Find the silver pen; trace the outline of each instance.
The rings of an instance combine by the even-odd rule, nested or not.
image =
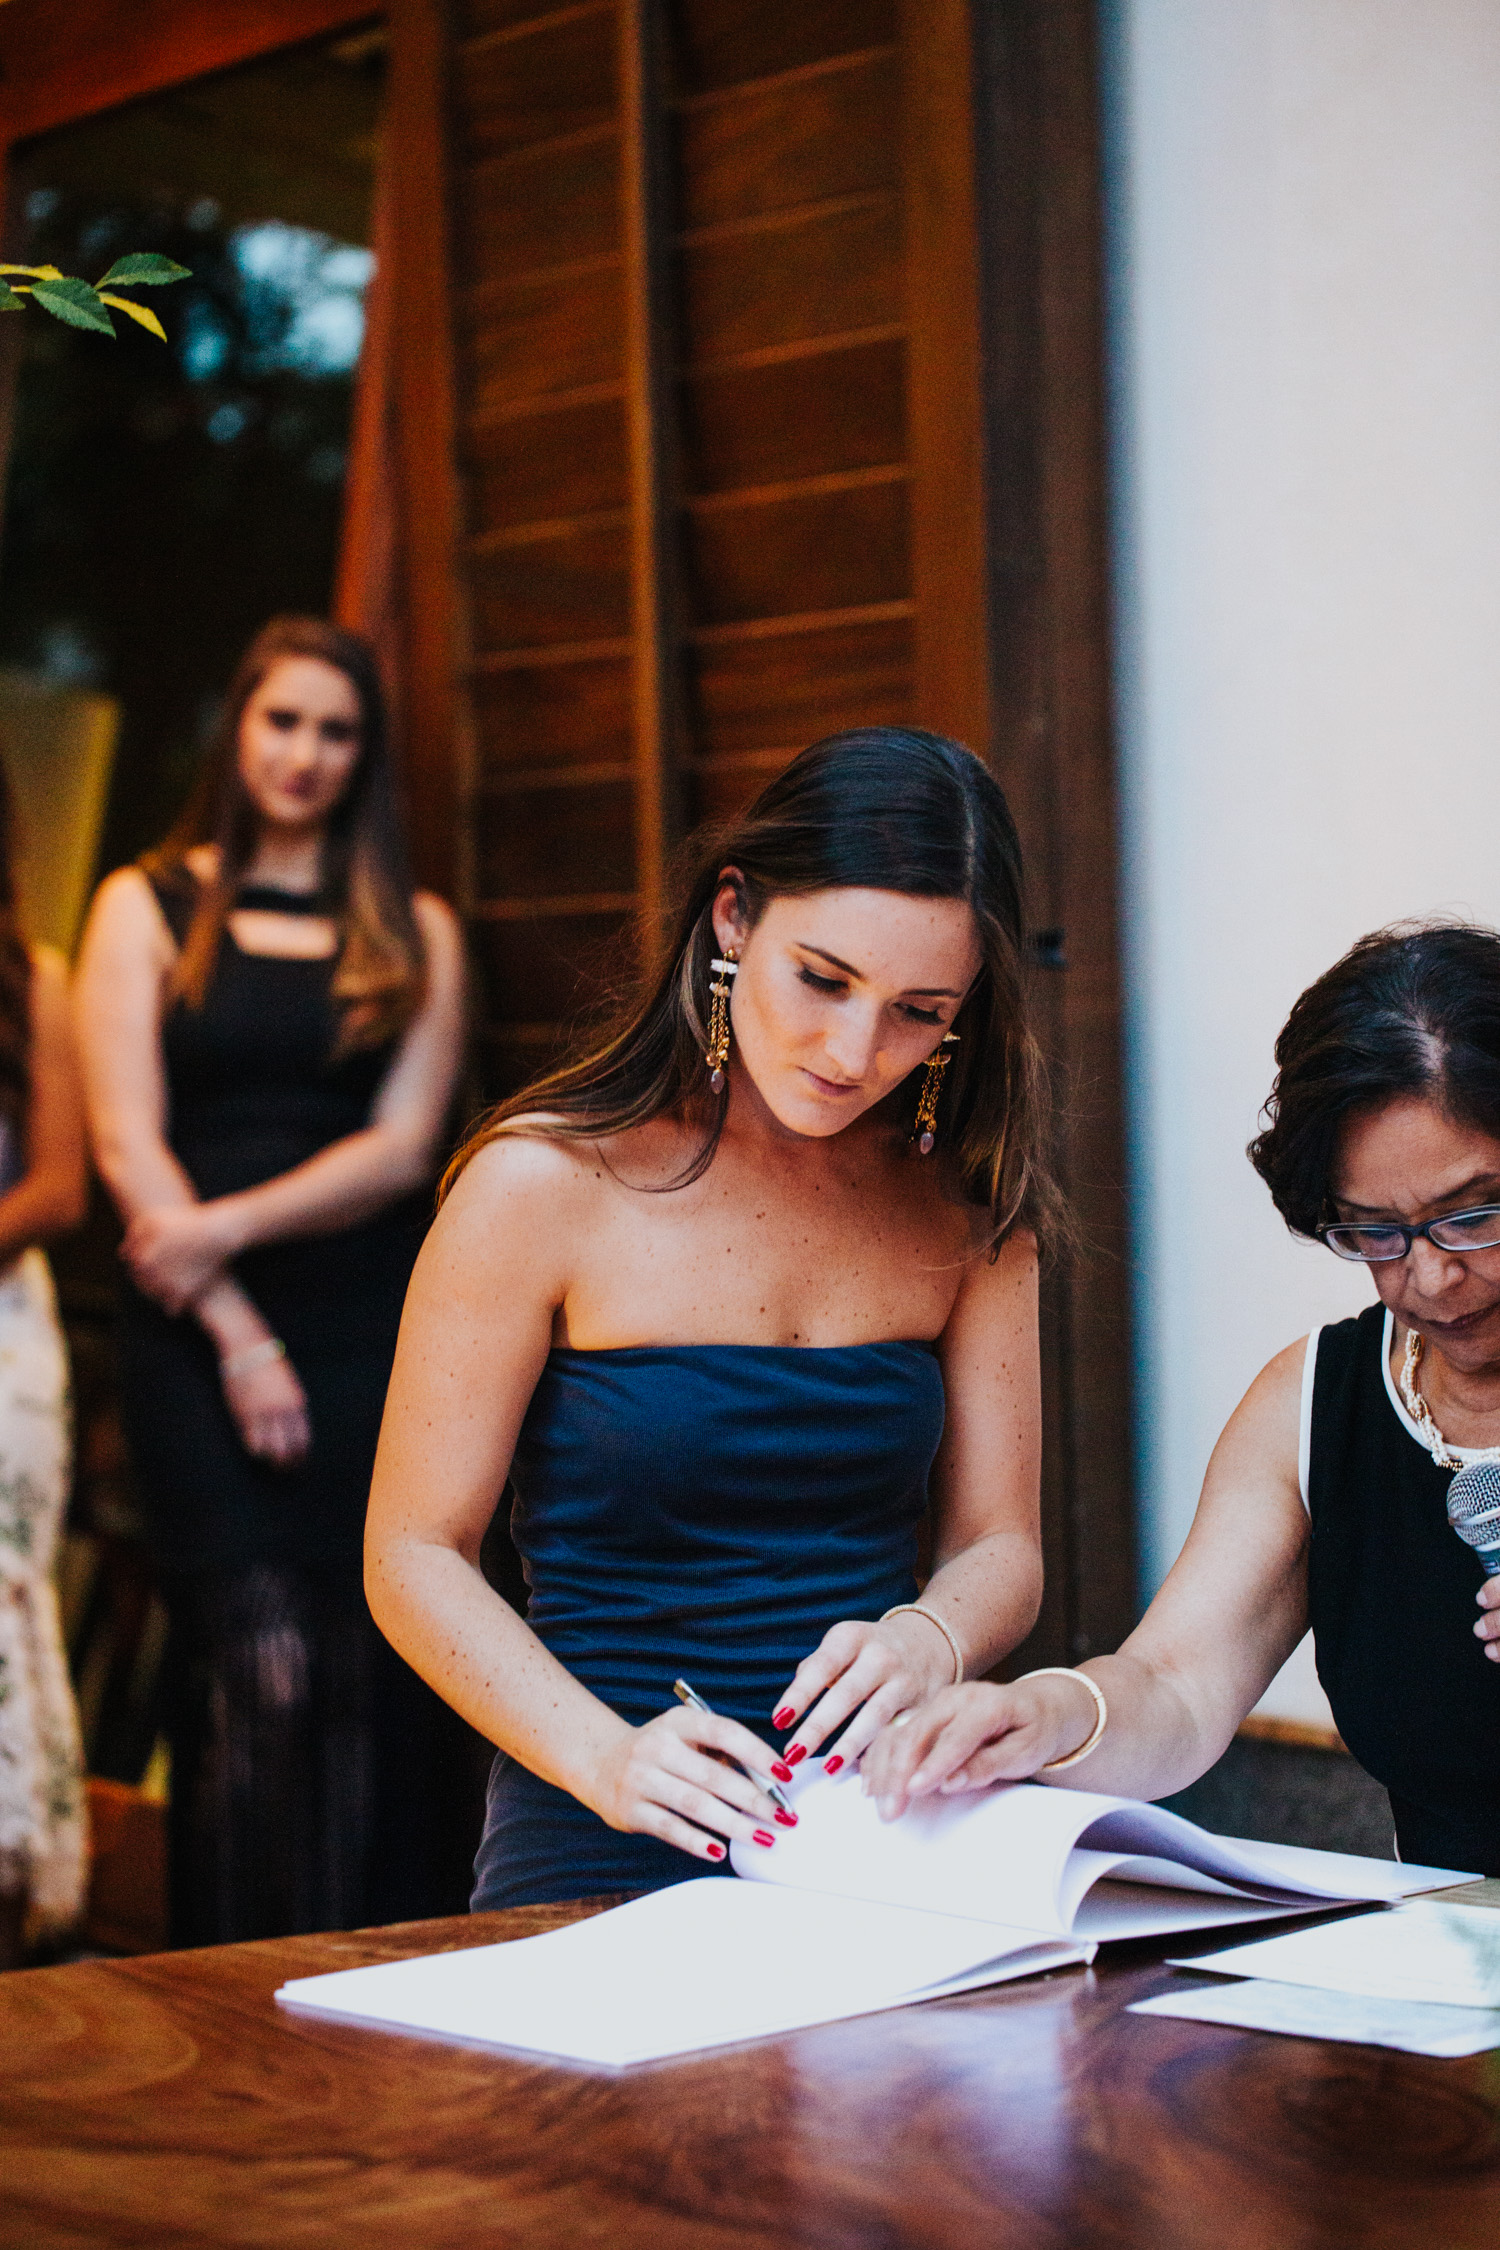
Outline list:
[[[674,1693],[681,1702],[706,1715],[715,1715],[710,1705],[681,1677],[674,1682]],[[773,1780],[762,1780],[757,1774],[751,1776],[783,1811],[790,1811],[790,1802],[783,1788]]]

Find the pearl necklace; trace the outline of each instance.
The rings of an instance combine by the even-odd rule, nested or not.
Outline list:
[[[1417,1375],[1424,1349],[1423,1338],[1411,1328],[1407,1333],[1400,1382],[1401,1393],[1408,1412],[1438,1467],[1458,1472],[1468,1465],[1448,1449],[1446,1442],[1417,1386]],[[1476,1459],[1500,1459],[1500,1446],[1477,1451]]]

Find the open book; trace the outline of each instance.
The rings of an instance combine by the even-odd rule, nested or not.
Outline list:
[[[731,1859],[743,1881],[689,1880],[560,1931],[498,1945],[294,1980],[276,1995],[284,2005],[332,2017],[616,2067],[696,2051],[916,2002],[1090,1959],[1100,1941],[1249,1921],[1356,1901],[1388,1901],[1470,1880],[1464,1873],[1214,1837],[1170,1812],[1131,1800],[1025,1784],[915,1806],[899,1821],[885,1825],[853,1776],[829,1782],[814,1760],[793,1785],[799,1826],[779,1832],[774,1850],[734,1845]]]

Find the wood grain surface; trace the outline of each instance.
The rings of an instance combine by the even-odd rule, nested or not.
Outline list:
[[[547,2066],[501,2054],[284,2015],[271,1996],[287,1977],[535,1933],[595,1909],[580,1905],[14,1974],[0,1979],[0,2244],[31,2250],[140,2244],[170,2250],[209,2244],[556,2250],[782,2250],[786,2244],[844,2250],[1304,2250],[1335,2244],[1378,2250],[1476,2250],[1500,2240],[1500,2065],[1492,2058],[1441,2062],[1123,2014],[1124,2004],[1173,1980],[1138,1949],[1095,1971],[1078,1970],[685,2061],[608,2074]]]

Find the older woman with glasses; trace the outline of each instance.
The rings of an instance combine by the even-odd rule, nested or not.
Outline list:
[[[1289,1346],[1261,1372],[1217,1443],[1189,1540],[1142,1623],[1115,1655],[1006,1686],[976,1684],[942,1692],[886,1729],[863,1759],[864,1785],[892,1818],[912,1799],[1041,1773],[1069,1785],[1155,1798],[1183,1787],[1212,1764],[1310,1624],[1321,1678],[1345,1743],[1389,1792],[1402,1858],[1500,1876],[1500,1585],[1496,1549],[1466,1545],[1448,1519],[1494,1470],[1453,1490],[1465,1467],[1500,1454],[1500,934],[1448,923],[1402,926],[1368,936],[1299,998],[1281,1035],[1266,1128],[1248,1151],[1289,1228],[1369,1267],[1378,1302]]]

